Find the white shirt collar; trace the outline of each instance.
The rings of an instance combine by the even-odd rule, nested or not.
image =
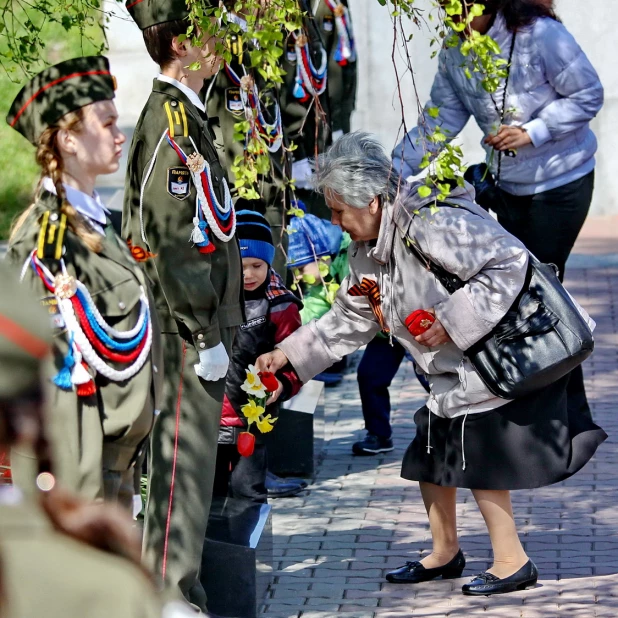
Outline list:
[[[69,185],[63,183],[67,201],[79,212],[90,220],[95,230],[104,235],[104,227],[107,222],[107,216],[110,212],[103,204],[99,195],[96,191],[90,196]],[[56,188],[51,178],[47,177],[43,179],[43,188],[51,193],[56,194]]]
[[[166,76],[160,73],[157,77],[158,80],[168,83],[174,86],[184,93],[194,106],[203,113],[207,112],[203,103],[200,99],[196,92],[180,82],[170,77]]]
[[[243,32],[246,32],[248,28],[246,20],[242,17],[232,12],[227,12],[227,21],[235,24],[239,26]]]

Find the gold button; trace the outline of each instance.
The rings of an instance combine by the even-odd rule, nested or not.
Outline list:
[[[119,309],[124,310],[126,307],[125,303],[121,301],[118,304]]]
[[[207,345],[203,342],[199,344],[200,349],[201,348],[205,348],[206,346]]]
[[[52,213],[50,216],[50,220],[54,222],[58,220],[58,214],[56,213]]]
[[[197,337],[198,339],[199,340],[203,340],[204,336],[201,332],[200,335],[199,333]]]

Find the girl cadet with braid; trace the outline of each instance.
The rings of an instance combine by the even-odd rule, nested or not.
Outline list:
[[[52,434],[57,451],[59,479],[89,499],[115,500],[130,510],[133,499],[133,467],[153,424],[158,366],[159,334],[146,278],[126,247],[111,227],[106,210],[94,188],[98,175],[117,171],[124,137],[117,127],[117,113],[113,100],[115,83],[106,58],[99,56],[72,59],[48,68],[30,80],[17,95],[6,121],[36,147],[36,158],[41,168],[41,179],[32,205],[18,218],[10,236],[8,258],[22,269],[21,278],[33,289],[50,314],[54,328],[53,358],[46,364]],[[16,481],[24,487],[28,487],[28,454],[17,448],[13,460]]]

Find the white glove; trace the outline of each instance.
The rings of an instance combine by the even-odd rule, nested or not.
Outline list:
[[[226,376],[229,364],[229,357],[223,344],[219,342],[218,346],[205,350],[199,352],[200,363],[194,365],[194,369],[197,375],[203,379],[209,381],[216,381]]]
[[[332,136],[332,141],[333,143],[340,139],[344,134],[343,130],[340,129],[338,130],[333,131]]]
[[[292,163],[292,176],[295,181],[295,187],[302,189],[312,189],[312,185],[311,181],[312,175],[312,170],[308,159],[306,158]]]

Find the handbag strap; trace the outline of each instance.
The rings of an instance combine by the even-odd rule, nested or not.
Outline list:
[[[514,31],[512,36],[507,68],[507,74],[506,74],[502,100],[502,108],[500,111],[492,94],[491,97],[495,109],[500,121],[500,125],[503,125],[506,112],[506,108],[507,92],[511,69],[512,60],[514,51],[517,31]],[[496,184],[499,184],[501,172],[501,164],[503,152],[499,150],[498,155],[498,160],[496,180]]]
[[[465,282],[460,279],[457,275],[449,272],[441,266],[431,260],[422,253],[415,241],[410,241],[408,246],[413,255],[432,273],[450,294],[452,294],[458,290],[465,286]]]

